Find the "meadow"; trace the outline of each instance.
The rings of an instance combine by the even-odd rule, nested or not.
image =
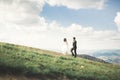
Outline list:
[[[19,45],[12,44],[0,42],[0,80],[120,80],[120,65],[108,64],[98,62],[84,59],[82,58],[75,58],[70,55],[63,55],[63,54],[47,50],[45,50]]]

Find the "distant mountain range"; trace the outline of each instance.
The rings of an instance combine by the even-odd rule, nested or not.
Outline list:
[[[93,61],[95,61],[103,63],[109,63],[107,62],[102,59],[98,58],[85,54],[81,54],[77,56],[79,57]]]
[[[117,64],[120,64],[120,50],[84,50],[79,52],[81,53],[79,54],[84,54],[92,56],[94,58],[95,57],[99,59],[101,59],[106,62]]]

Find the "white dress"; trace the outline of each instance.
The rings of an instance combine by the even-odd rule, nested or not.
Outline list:
[[[64,42],[62,46],[62,52],[63,54],[67,54],[68,52],[68,43],[66,42]]]

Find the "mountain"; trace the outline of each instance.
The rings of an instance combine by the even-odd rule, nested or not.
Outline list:
[[[120,49],[116,50],[111,50],[107,49],[109,50],[84,50],[80,51],[79,50],[80,54],[84,54],[92,56],[103,60],[106,62],[113,63],[114,64],[118,64],[119,66],[120,62]]]
[[[85,54],[79,54],[78,57],[79,57],[93,61],[101,62],[102,63],[109,63],[107,62],[102,59],[98,58]]]
[[[120,75],[119,77],[120,71],[120,65],[110,64],[103,63],[89,60],[88,59],[80,58],[75,58],[69,55],[64,55],[60,53],[55,52],[46,50],[38,49],[35,48],[18,45],[13,44],[5,43],[0,42],[0,80],[120,80]]]
[[[104,61],[112,63],[116,64],[120,64],[120,50],[97,50],[99,51],[95,51],[91,54],[94,56],[101,59],[106,60]]]

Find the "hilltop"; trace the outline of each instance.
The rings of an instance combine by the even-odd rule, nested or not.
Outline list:
[[[75,58],[68,55],[63,55],[60,53],[55,52],[46,50],[38,49],[35,48],[18,45],[6,43],[0,43],[0,80],[120,80],[120,75],[119,77],[120,71],[120,67],[119,65],[109,64],[102,63],[85,59],[81,58]]]

